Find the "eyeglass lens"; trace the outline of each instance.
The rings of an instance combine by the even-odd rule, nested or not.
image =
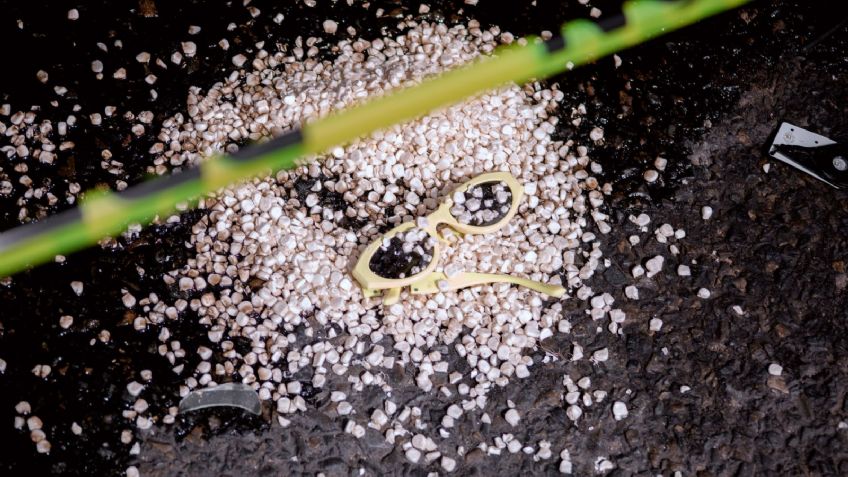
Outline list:
[[[436,240],[423,229],[416,227],[384,239],[377,251],[372,256],[369,263],[370,270],[378,276],[391,279],[400,279],[410,277],[422,272],[433,259],[433,252]]]
[[[452,216],[462,224],[474,226],[488,226],[499,222],[509,212],[513,198],[512,192],[508,185],[502,181],[480,183],[462,192],[458,191],[453,194],[452,198],[454,203],[450,210]]]

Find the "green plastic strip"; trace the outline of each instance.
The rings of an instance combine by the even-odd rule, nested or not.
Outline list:
[[[8,276],[32,266],[52,260],[57,255],[70,253],[94,244],[103,237],[119,234],[131,223],[147,223],[174,212],[179,204],[192,204],[198,197],[246,179],[294,167],[299,158],[324,152],[334,146],[347,143],[382,128],[418,117],[438,108],[454,104],[468,97],[510,82],[522,83],[534,78],[542,79],[630,47],[721,12],[741,6],[751,0],[632,0],[623,4],[622,15],[598,21],[578,20],[565,24],[557,37],[545,43],[531,36],[524,45],[516,44],[501,47],[491,56],[407,88],[305,125],[302,129],[245,149],[232,156],[214,156],[196,168],[146,182],[120,193],[96,191],[87,193],[79,208],[53,215],[37,223],[27,224],[0,235],[0,276]]]

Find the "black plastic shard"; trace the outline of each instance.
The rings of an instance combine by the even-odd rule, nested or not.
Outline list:
[[[261,414],[261,403],[257,392],[248,385],[240,383],[225,383],[214,387],[197,390],[192,392],[182,399],[179,405],[179,412],[183,413],[213,407],[236,407],[257,415]]]
[[[783,122],[773,134],[767,152],[770,156],[802,171],[837,189],[843,189],[848,188],[848,147],[831,139],[787,122]]]

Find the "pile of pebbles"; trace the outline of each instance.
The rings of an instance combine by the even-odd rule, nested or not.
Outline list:
[[[462,414],[482,412],[481,421],[492,422],[484,410],[491,390],[530,377],[535,361],[530,355],[546,338],[572,330],[561,304],[526,288],[496,284],[426,295],[402,294],[399,303],[385,307],[378,298],[365,298],[349,272],[366,246],[391,227],[414,220],[418,226],[383,242],[371,268],[388,279],[412,276],[437,259],[436,271],[450,276],[463,271],[513,275],[568,288],[570,296],[587,302],[586,314],[616,334],[625,318],[608,293],[597,293],[583,283],[608,264],[596,235],[612,230],[602,209],[612,188],[592,177],[603,169],[589,157],[587,145],[604,139],[599,127],[586,138],[553,139],[564,95],[555,85],[532,84],[507,86],[332,150],[295,169],[216,192],[199,203],[205,213],[193,227],[188,245],[196,254],[183,267],[162,276],[174,296],[124,291],[123,305],[134,314],[133,327],[140,331],[155,329],[160,343],[157,350],[182,380],[178,394],[235,380],[251,385],[263,400],[272,402],[280,426],[289,426],[288,415],[307,410],[306,390],[323,389],[333,375],[346,378],[348,387],[329,389],[344,430],[358,438],[374,430],[399,447],[410,462],[438,463],[449,473],[469,448],[441,446]],[[453,26],[406,20],[396,37],[344,40],[329,48],[332,59],[319,59],[318,38],[298,38],[290,47],[271,52],[259,41],[252,59],[240,54],[231,58],[235,69],[207,90],[190,89],[186,111],[163,120],[147,171],[158,174],[193,165],[218,152],[235,152],[243,143],[279,134],[303,123],[471,61],[502,43],[521,41],[495,27],[484,29],[475,21]],[[525,189],[515,216],[495,233],[460,235],[448,227],[439,230],[445,240],[439,257],[433,257],[433,238],[423,230],[427,216],[445,199],[452,200],[451,212],[461,224],[483,226],[498,222],[510,210],[514,194],[505,183],[488,183],[451,195],[457,186],[484,172],[510,172]],[[53,150],[73,149],[73,143],[53,144],[52,125],[3,104],[0,114],[10,116],[10,125],[0,123],[13,144],[0,148],[7,156],[29,154],[43,162],[54,159]],[[389,370],[399,366],[412,370],[421,392],[437,392],[454,400],[439,423],[431,427],[422,421],[422,408],[394,403]],[[177,420],[175,405],[161,415],[148,405],[145,395],[152,373],[143,369],[141,382],[126,383],[131,401],[122,415],[141,437]],[[508,434],[477,447],[489,455],[521,451],[543,460],[559,452],[563,472],[571,470],[570,453],[556,442],[522,443]],[[606,390],[588,388],[588,376],[575,381],[565,375],[563,399],[571,421],[582,419],[581,407],[605,402]],[[354,409],[346,397],[367,387],[377,387],[387,396],[381,409]],[[197,339],[180,336],[177,320],[196,320],[207,328],[207,342],[193,349],[183,345]],[[601,363],[609,358],[608,349],[588,349],[574,341],[569,360]],[[49,437],[26,420],[40,453],[50,451]],[[135,456],[142,451],[129,428],[120,437]],[[125,113],[126,118],[150,125],[153,112]],[[520,412],[510,406],[503,418],[513,426],[520,425]],[[187,41],[171,58],[196,54],[196,45]],[[628,416],[625,402],[609,403],[616,419]],[[26,196],[57,201],[48,189],[35,189]],[[101,167],[119,173],[123,166],[105,155]],[[71,184],[63,200],[73,203],[80,186]],[[572,106],[572,119],[579,122],[586,106]],[[57,124],[59,138],[75,118]],[[639,299],[635,286],[626,296]],[[21,221],[30,212],[22,206]],[[108,330],[98,337],[107,343]]]
[[[348,274],[361,250],[387,228],[428,215],[458,185],[484,172],[503,171],[513,174],[526,190],[515,217],[496,233],[461,237],[446,230],[447,241],[436,269],[450,275],[460,270],[510,274],[587,292],[583,284],[604,261],[591,225],[604,232],[610,230],[600,209],[612,187],[600,184],[589,173],[601,171],[577,142],[552,140],[563,92],[536,83],[508,86],[341,147],[299,168],[222,191],[203,202],[208,213],[194,226],[190,245],[197,253],[185,266],[162,277],[183,296],[172,303],[137,303],[148,325],[160,328],[161,352],[185,379],[179,393],[234,380],[253,385],[262,399],[274,402],[280,424],[288,425],[287,414],[306,410],[299,382],[290,377],[309,375],[312,388],[323,388],[330,374],[345,376],[353,391],[377,386],[388,396],[383,410],[353,410],[344,397],[350,389],[333,391],[338,416],[350,416],[344,429],[359,437],[370,427],[404,448],[409,461],[440,459],[446,471],[465,449],[440,449],[438,440],[450,435],[451,420],[485,406],[491,389],[530,376],[534,361],[527,352],[555,333],[568,333],[570,325],[546,297],[528,289],[499,284],[428,295],[402,294],[400,302],[387,307],[363,294]],[[290,52],[269,52],[261,48],[249,68],[236,70],[204,93],[197,89],[190,91],[188,113],[165,120],[154,166],[192,164],[218,150],[235,150],[240,140],[270,136],[327,113],[468,62],[513,38],[495,28],[484,30],[474,21],[465,26],[408,22],[399,37],[338,42],[336,59],[320,61],[304,54],[300,44]],[[437,391],[456,398],[446,420],[427,437],[410,426],[417,408],[399,409],[389,398],[393,384],[384,372],[396,366],[412,367],[421,392]],[[456,202],[459,220],[480,226],[498,218],[511,203],[512,194],[502,183],[474,189]],[[197,319],[208,328],[209,347],[186,351],[168,327],[176,319]],[[470,372],[452,370],[447,355],[433,348],[445,345],[468,364]],[[183,356],[194,351],[203,359],[194,369],[185,368]],[[606,350],[588,350],[585,356],[600,360]],[[327,206],[326,196],[342,197],[335,207]],[[248,340],[251,346],[237,350],[234,340]],[[435,375],[447,376],[447,384],[435,386]],[[412,230],[410,250],[421,240]],[[312,183],[307,191],[296,186],[306,180]],[[423,248],[417,252],[425,260],[429,251]]]

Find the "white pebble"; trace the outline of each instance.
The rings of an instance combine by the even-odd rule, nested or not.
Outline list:
[[[768,373],[773,376],[781,376],[782,374],[783,368],[780,364],[776,363],[771,363],[768,367]]]
[[[453,472],[456,467],[456,461],[449,457],[443,456],[440,461],[442,469],[446,472]]]
[[[628,411],[627,407],[625,403],[621,401],[615,401],[612,407],[612,410],[615,420],[622,420],[628,416]]]
[[[520,416],[516,409],[509,409],[505,414],[505,420],[513,427],[517,426],[520,420]]]
[[[603,129],[599,127],[595,127],[590,131],[589,136],[591,140],[597,142],[603,139],[604,137],[604,131]]]
[[[353,408],[351,404],[350,403],[346,401],[341,401],[337,406],[337,413],[340,415],[348,415],[352,412]]]
[[[323,28],[326,34],[335,34],[337,30],[338,26],[337,22],[336,22],[332,20],[328,19],[323,22]]]
[[[659,175],[657,171],[653,169],[649,169],[644,172],[643,177],[646,182],[651,183],[655,182],[659,177]]]
[[[559,466],[559,472],[563,474],[572,474],[573,470],[573,466],[571,460],[569,451],[567,449],[563,449],[560,454],[560,458],[561,460]]]
[[[652,277],[657,274],[662,270],[664,262],[664,257],[658,255],[646,261],[645,267],[647,271],[646,275],[648,278]]]
[[[597,362],[595,363],[602,362],[606,362],[609,356],[608,348],[602,348],[602,349],[595,351],[592,356],[592,361]]]
[[[84,284],[80,281],[72,281],[71,283],[71,287],[74,292],[77,296],[79,296],[83,293],[84,289]]]
[[[49,441],[45,439],[44,439],[37,442],[36,447],[37,452],[40,453],[45,454],[49,454],[49,453],[51,449],[51,445]]]
[[[15,405],[15,411],[19,414],[24,415],[28,415],[31,411],[31,406],[29,402],[25,401],[21,401]]]
[[[64,315],[60,317],[59,322],[60,327],[64,329],[68,329],[73,323],[73,317],[69,315]]]
[[[708,206],[703,206],[701,210],[701,216],[703,220],[708,220],[712,217],[713,213],[713,211],[712,207]]]
[[[706,299],[710,297],[711,293],[709,289],[704,288],[700,288],[697,293],[698,298]]]
[[[27,427],[30,431],[42,429],[43,423],[41,419],[36,416],[30,416],[26,421]]]
[[[246,56],[242,54],[238,54],[232,57],[232,61],[233,65],[239,68],[243,66],[247,60]]]
[[[420,459],[421,455],[421,451],[413,447],[411,447],[405,451],[405,455],[407,459],[408,460],[413,463],[417,463]]]
[[[127,389],[131,396],[136,397],[139,395],[144,388],[144,385],[141,384],[135,381],[131,381],[127,386]]]
[[[186,57],[192,57],[196,55],[197,49],[197,45],[191,41],[183,42],[182,41],[181,46],[182,50]]]
[[[637,216],[630,215],[629,220],[635,224],[641,227],[648,225],[651,221],[651,218],[646,214],[642,213]]]

